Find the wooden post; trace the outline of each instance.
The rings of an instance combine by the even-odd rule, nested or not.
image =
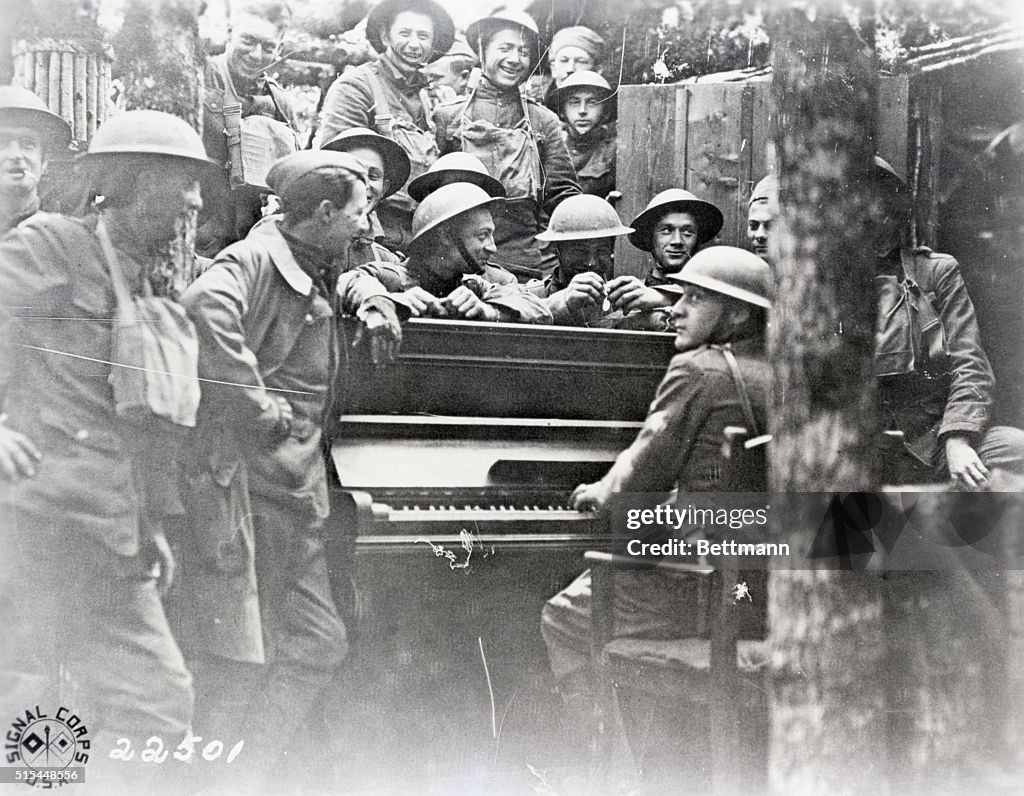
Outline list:
[[[866,187],[872,165],[877,111],[876,76],[871,9],[861,7],[862,26],[855,30],[834,3],[779,11],[768,22],[774,49],[773,101],[776,111],[773,134],[780,174],[780,216],[777,222],[776,295],[769,334],[775,381],[772,417],[771,479],[773,491],[783,493],[779,527],[795,550],[805,551],[828,504],[827,497],[811,512],[801,513],[793,493],[830,493],[863,490],[873,485],[871,449],[876,422],[873,368],[875,295],[872,279],[875,267],[867,230],[859,222],[869,209]],[[821,569],[773,572],[769,590],[773,672],[770,782],[777,792],[842,794],[883,790],[886,780],[884,691],[881,678],[885,647],[879,579],[857,573]]]
[[[86,90],[87,68],[87,55],[80,53],[74,54],[73,81],[74,85],[73,92],[73,112],[74,122],[73,126],[75,139],[88,140],[86,117]]]
[[[91,55],[87,57],[86,70],[86,120],[87,138],[91,139],[101,118],[98,107],[97,91],[98,75],[98,63],[96,55]]]

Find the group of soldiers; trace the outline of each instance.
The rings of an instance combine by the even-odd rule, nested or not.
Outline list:
[[[722,429],[733,424],[764,434],[771,377],[764,346],[772,299],[773,223],[779,211],[778,182],[769,175],[750,194],[748,248],[712,245],[724,225],[721,210],[680,187],[659,192],[627,227],[607,199],[614,188],[613,90],[596,71],[601,37],[581,26],[559,32],[550,46],[553,82],[541,92],[562,118],[521,91],[541,55],[537,25],[528,15],[506,11],[478,21],[458,41],[449,15],[431,0],[383,0],[368,17],[365,36],[380,56],[341,75],[326,94],[315,147],[272,159],[258,176],[238,152],[252,135],[278,141],[279,128],[241,123],[254,116],[289,127],[288,96],[265,75],[287,20],[276,4],[238,8],[226,54],[209,60],[204,135],[157,111],[127,111],[102,124],[80,162],[93,203],[81,218],[39,212],[37,186],[50,154],[68,146],[69,127],[25,89],[0,88],[0,206],[6,235],[0,243],[0,324],[4,329],[0,379],[0,503],[3,513],[1,721],[33,705],[72,701],[92,725],[96,778],[139,793],[139,783],[167,772],[107,757],[123,738],[141,748],[154,735],[172,749],[188,737],[245,742],[246,767],[233,772],[238,793],[262,790],[347,653],[347,638],[330,590],[322,534],[329,507],[323,436],[352,345],[363,343],[381,366],[396,356],[403,320],[414,317],[673,331],[677,350],[640,434],[600,482],[577,487],[571,501],[578,510],[606,511],[615,493],[745,489],[717,479]],[[967,488],[985,487],[993,467],[1022,471],[1024,432],[990,425],[993,377],[955,259],[904,244],[910,209],[908,186],[879,158],[875,182],[879,304],[878,373],[884,422],[907,440],[893,478],[912,482],[951,477]],[[570,708],[588,699],[589,578],[586,574],[548,603],[542,621],[554,673]],[[646,574],[618,582],[617,634],[688,634],[677,601],[692,587],[682,579]],[[193,362],[195,379],[155,379],[142,389],[143,413],[127,411],[122,373],[154,368],[140,353],[148,344],[173,362]],[[206,253],[199,276],[177,296],[164,277],[169,253],[197,223]],[[646,278],[614,274],[614,240],[622,235],[652,258]],[[125,313],[161,312],[152,337],[126,346]],[[454,96],[431,110],[426,68],[441,61]],[[475,85],[466,68],[478,58]]]

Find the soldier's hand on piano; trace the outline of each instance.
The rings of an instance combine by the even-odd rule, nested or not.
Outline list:
[[[365,337],[368,343],[371,362],[376,366],[388,364],[394,361],[401,343],[402,335],[401,325],[393,301],[384,297],[372,297],[364,302],[366,309],[362,324],[358,327],[352,344],[357,347]]]
[[[566,288],[566,303],[570,311],[577,313],[585,312],[593,307],[600,306],[605,299],[604,286],[604,281],[599,274],[591,272],[584,272],[574,276]]]
[[[497,321],[501,318],[499,311],[494,307],[482,301],[471,289],[464,285],[460,285],[447,296],[444,301],[445,306],[451,316],[468,320],[491,321]]]
[[[588,484],[582,484],[576,487],[570,498],[570,505],[578,511],[592,511],[598,513],[603,511],[607,502],[607,496],[600,481]]]
[[[669,297],[654,288],[646,286],[639,278],[631,275],[623,275],[610,280],[607,284],[608,297],[613,307],[620,310],[624,313],[640,310],[652,310],[661,307],[668,307],[673,303]]]
[[[447,317],[447,311],[440,300],[421,287],[415,286],[403,292],[406,301],[414,317]]]

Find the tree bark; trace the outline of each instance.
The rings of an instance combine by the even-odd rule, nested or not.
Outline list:
[[[772,418],[773,446],[771,476],[781,530],[794,551],[806,550],[828,505],[827,495],[869,489],[873,483],[873,445],[877,420],[873,372],[875,295],[873,284],[874,262],[868,228],[862,222],[869,208],[868,182],[875,145],[877,78],[870,13],[864,13],[857,28],[837,11],[839,4],[813,4],[803,9],[779,10],[768,25],[774,48],[773,102],[777,110],[773,131],[780,181],[780,216],[777,222],[776,293],[769,339],[775,379]],[[824,559],[822,569],[773,572],[770,589],[773,677],[770,782],[778,792],[844,794],[878,789],[886,782],[884,665],[885,641],[880,583],[876,577],[835,569],[856,566],[856,550],[839,558]],[[818,501],[806,493],[823,494]]]
[[[114,41],[115,57],[114,74],[124,85],[124,109],[150,109],[163,111],[182,118],[199,130],[201,124],[203,59],[198,38],[198,17],[200,13],[201,0],[129,0],[122,27]]]

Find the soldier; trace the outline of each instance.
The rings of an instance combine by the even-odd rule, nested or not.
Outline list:
[[[886,478],[911,483],[947,477],[967,489],[986,488],[990,483],[990,468],[998,467],[1024,473],[1024,430],[989,424],[995,378],[982,345],[974,308],[954,257],[922,247],[913,249],[901,244],[909,228],[912,206],[908,187],[885,160],[875,157],[875,189],[878,194],[875,243],[877,260],[878,322],[876,332],[876,362],[883,427],[904,432],[904,457],[886,463],[895,468]]]
[[[0,235],[39,211],[38,185],[47,165],[49,155],[67,148],[71,140],[71,129],[65,121],[55,114],[32,92],[15,86],[2,86],[0,90]]]
[[[427,196],[417,209],[413,219],[413,238],[408,261],[403,265],[372,263],[360,268],[376,277],[392,292],[402,292],[414,315],[489,321],[510,321],[528,323],[550,323],[551,315],[541,299],[526,291],[509,272],[488,262],[495,252],[493,211],[499,211],[505,200],[493,197],[475,184],[453,183],[439,188]]]
[[[209,269],[187,289],[182,300],[199,331],[201,376],[214,380],[204,386],[200,461],[210,470],[208,483],[236,493],[235,505],[249,506],[239,527],[200,528],[199,546],[209,550],[207,565],[232,573],[231,561],[254,547],[245,534],[254,537],[255,565],[266,665],[258,668],[233,666],[224,659],[259,661],[259,648],[250,644],[247,657],[238,654],[200,659],[194,670],[206,693],[235,704],[234,737],[246,738],[247,762],[243,781],[255,789],[286,752],[307,714],[347,653],[346,633],[332,600],[321,532],[328,510],[327,478],[321,443],[324,408],[331,405],[347,343],[337,324],[342,310],[358,318],[370,339],[374,363],[390,359],[401,336],[394,303],[375,279],[356,272],[339,285],[337,263],[355,237],[367,231],[366,170],[352,155],[327,151],[303,151],[278,161],[267,176],[270,186],[282,200],[283,217],[260,224],[246,239],[222,251]],[[192,641],[207,640],[196,652],[222,654],[218,646],[232,629],[214,627],[217,613],[212,607]],[[211,705],[200,705],[203,718],[215,713]]]
[[[594,71],[602,59],[605,45],[604,39],[590,28],[583,26],[570,26],[557,31],[552,38],[549,50],[549,64],[554,87],[561,87],[569,76],[580,71]]]
[[[551,213],[563,199],[580,192],[557,118],[551,111],[524,97],[520,90],[540,56],[537,24],[525,12],[500,12],[472,23],[467,30],[467,39],[480,55],[482,73],[480,81],[468,98],[441,105],[434,114],[438,145],[442,153],[461,151],[477,156],[485,165],[489,174],[505,186],[507,198],[504,214],[495,218],[496,262],[524,282],[544,275],[556,265],[553,252],[542,252],[535,236],[543,230],[542,216]]]
[[[226,168],[220,177],[206,185],[209,208],[198,234],[199,253],[210,258],[225,246],[243,238],[258,220],[267,193],[266,171],[274,160],[297,149],[295,113],[289,96],[277,83],[266,76],[265,72],[272,63],[290,20],[286,5],[278,0],[245,0],[231,4],[228,41],[225,53],[208,59],[205,74],[203,138],[208,155]]]
[[[563,122],[567,145],[582,192],[607,198],[615,187],[616,131],[614,121],[617,105],[610,100],[614,93],[607,81],[595,71],[577,71],[570,75],[554,92],[552,107],[557,110]]]
[[[352,267],[369,261],[400,262],[401,258],[384,245],[386,236],[375,211],[381,200],[391,196],[400,190],[408,179],[411,167],[410,160],[404,149],[395,142],[368,129],[355,127],[343,132],[323,145],[322,149],[349,153],[362,163],[367,171],[367,187],[370,230],[368,236],[355,238],[348,254],[348,266]]]
[[[774,175],[769,174],[754,186],[748,205],[748,216],[747,239],[752,251],[771,265],[773,260],[769,245],[771,225],[778,212],[778,181]]]
[[[464,35],[457,34],[451,47],[445,55],[435,61],[424,66],[423,73],[430,82],[429,92],[436,105],[453,99],[466,95],[476,58]]]
[[[369,128],[395,141],[405,149],[411,162],[413,178],[424,173],[439,155],[430,119],[433,111],[427,93],[428,82],[419,69],[444,56],[454,42],[454,25],[446,10],[431,0],[385,0],[373,8],[367,19],[366,36],[371,45],[380,55],[377,59],[345,72],[331,86],[324,101],[317,139],[319,145],[334,138],[338,133],[354,127]],[[386,234],[386,243],[391,249],[404,250],[409,242],[414,201],[402,189],[378,206],[377,212]]]
[[[555,209],[546,231],[537,236],[540,240],[552,242],[560,263],[545,280],[535,280],[526,286],[534,293],[544,298],[556,325],[639,329],[667,331],[667,312],[660,310],[624,314],[612,306],[605,296],[606,280],[611,273],[615,237],[634,232],[632,228],[622,225],[613,207],[607,202],[594,196],[584,194],[568,198]]]
[[[165,260],[169,244],[201,205],[198,179],[207,162],[201,139],[184,121],[156,111],[129,111],[109,119],[95,134],[84,162],[87,187],[104,198],[97,214],[81,219],[40,213],[10,232],[0,246],[0,322],[10,329],[1,358],[11,366],[0,380],[3,420],[0,426],[0,547],[3,551],[0,579],[0,625],[3,629],[0,715],[15,717],[32,705],[58,707],[58,668],[69,676],[74,710],[83,720],[90,734],[89,777],[98,792],[147,792],[144,776],[154,776],[160,767],[133,768],[151,736],[172,751],[183,738],[192,718],[192,681],[165,617],[159,593],[171,581],[173,562],[160,519],[174,508],[153,468],[166,463],[176,427],[147,413],[135,421],[123,414],[125,394],[114,384],[115,314],[129,312],[133,304],[118,295],[151,296],[162,283],[153,276]],[[161,326],[166,345],[183,350],[192,344],[183,314],[172,332]],[[196,383],[174,378],[163,397],[173,402],[189,398],[179,390]],[[116,345],[117,362],[138,373],[146,360],[126,361],[131,351]],[[110,755],[130,743],[132,755],[116,762]],[[195,406],[179,423],[195,423]]]
[[[665,494],[675,487],[681,492],[750,490],[756,485],[721,482],[720,451],[725,427],[744,426],[754,434],[765,428],[770,369],[765,353],[766,318],[769,304],[770,273],[766,264],[746,250],[717,245],[697,254],[678,271],[669,273],[661,289],[679,296],[671,311],[677,351],[653,401],[638,437],[599,482],[577,486],[570,501],[576,509],[607,513],[614,495],[629,493]],[[591,581],[589,570],[547,603],[542,614],[542,632],[559,689],[578,726],[588,727],[595,689],[590,677]],[[615,582],[614,631],[615,637],[682,638],[696,634],[698,613],[680,607],[695,604],[697,591],[693,576],[669,574],[651,569],[618,571]]]
[[[654,266],[643,281],[634,276],[624,274],[608,282],[608,295],[613,305],[625,311],[647,310],[670,306],[671,302],[657,287],[671,282],[673,275],[678,273],[692,256],[718,234],[724,222],[722,214],[715,206],[682,189],[668,189],[657,194],[630,224],[635,230],[628,238],[634,247],[650,253],[654,261]]]

